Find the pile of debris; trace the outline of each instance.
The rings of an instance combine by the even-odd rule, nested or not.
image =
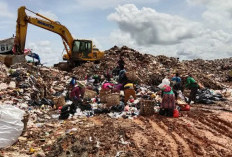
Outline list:
[[[36,152],[39,154],[55,156],[77,153],[81,155],[99,153],[100,156],[105,150],[109,149],[110,141],[106,144],[101,134],[94,134],[96,130],[105,132],[101,127],[94,128],[87,118],[94,117],[100,114],[112,118],[134,119],[139,115],[150,115],[159,112],[159,106],[162,98],[155,87],[161,83],[163,78],[172,74],[178,72],[183,76],[192,71],[194,76],[196,76],[199,82],[205,86],[210,88],[210,93],[207,89],[199,91],[197,100],[201,103],[214,103],[211,101],[224,101],[222,91],[211,90],[224,88],[223,79],[216,80],[202,73],[209,68],[199,61],[188,61],[180,62],[177,58],[162,56],[154,56],[147,54],[142,54],[135,50],[125,47],[119,48],[115,46],[106,52],[105,58],[98,65],[92,62],[88,62],[78,67],[74,68],[72,72],[59,71],[55,68],[51,68],[24,63],[14,65],[9,68],[0,63],[0,81],[0,105],[13,105],[25,111],[24,124],[25,125],[23,134],[18,138],[18,142],[13,146],[7,149],[7,151],[18,151],[30,155]],[[112,72],[117,66],[117,61],[121,55],[125,62],[125,67],[129,78],[134,84],[123,90],[119,90],[118,76],[111,74],[110,83],[106,81],[106,72]],[[75,76],[86,88],[84,98],[77,108],[72,108],[73,103],[69,98],[69,86],[70,80]],[[108,129],[113,128],[107,140],[113,137],[120,140],[119,144],[112,143],[118,147],[126,143],[127,133],[123,132],[120,136],[118,135],[113,136],[114,132],[119,132],[122,128],[113,126],[113,121],[108,125]],[[93,83],[93,75],[100,75],[100,80],[97,88]],[[76,128],[89,130],[88,138],[85,138],[86,131],[82,136],[81,131]],[[104,89],[104,83],[109,83],[110,89]],[[76,137],[71,137],[74,132],[78,134],[79,142]],[[215,66],[220,64],[218,62],[214,64],[209,62]],[[117,153],[117,150],[113,150],[113,153]],[[69,149],[66,153],[62,151]],[[131,147],[136,148],[132,143]],[[57,136],[62,137],[57,140]],[[99,143],[105,143],[99,146]],[[72,148],[70,143],[74,144]],[[229,94],[231,97],[232,90]]]
[[[32,105],[33,103],[37,104],[41,104],[40,102],[44,99],[52,99],[56,96],[63,92],[67,83],[68,79],[70,78],[67,73],[68,72],[59,71],[55,69],[46,67],[38,67],[28,64],[23,64],[16,64],[12,66],[8,70],[5,66],[1,64],[2,69],[1,72],[1,76],[2,81],[1,86],[1,92],[2,104],[6,101],[12,101],[15,103],[19,102],[21,100],[28,102],[26,103]]]
[[[125,69],[139,80],[141,83],[149,85],[158,85],[158,84],[163,78],[165,74],[165,72],[169,72],[170,68],[177,67],[178,67],[178,60],[174,58],[170,58],[163,56],[157,56],[157,57],[147,54],[142,54],[135,50],[124,46],[121,48],[117,48],[119,47],[115,46],[109,50],[105,52],[105,56],[103,60],[101,60],[100,64],[88,63],[82,65],[82,66],[74,68],[72,73],[77,75],[77,73],[80,80],[84,78],[86,73],[84,72],[90,73],[103,72],[107,70],[114,70],[117,66],[117,60],[118,62],[120,56],[122,56],[125,62]]]
[[[201,80],[199,80],[205,87],[215,89],[222,89],[224,86],[220,83],[226,82],[228,79],[228,74],[232,69],[232,58],[224,58],[226,59],[207,60],[197,59],[190,61],[183,61],[184,66],[185,64],[186,69],[191,69],[191,73],[195,76]]]
[[[94,64],[93,62],[89,62],[73,69],[73,74],[77,76],[80,79],[84,79],[87,73],[91,73],[93,74],[97,72],[102,73],[107,70],[114,70],[117,66],[117,62],[120,56],[122,56],[125,62],[125,67],[128,72],[137,79],[138,82],[151,86],[158,85],[165,76],[169,76],[179,72],[181,76],[185,76],[190,72],[197,80],[200,83],[204,86],[211,89],[222,89],[226,87],[222,83],[227,80],[227,72],[232,69],[228,67],[232,66],[232,58],[216,60],[204,60],[198,59],[191,61],[179,61],[178,58],[162,56],[155,56],[148,54],[142,54],[135,50],[124,46],[120,48],[114,45],[114,47],[106,51],[104,59],[98,64]]]

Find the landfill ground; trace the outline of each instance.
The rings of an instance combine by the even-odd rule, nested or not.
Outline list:
[[[34,154],[34,156],[61,156],[59,157],[72,156],[119,156],[184,156],[232,156],[232,106],[230,102],[217,102],[219,103],[211,106],[198,104],[192,106],[190,111],[182,111],[180,118],[169,118],[157,115],[154,115],[150,117],[144,117],[140,116],[132,120],[120,118],[118,119],[113,119],[106,115],[102,115],[86,118],[69,119],[60,124],[55,121],[51,121],[36,129],[29,128],[25,136],[27,137],[26,141],[22,140],[18,142],[14,145],[2,151],[2,156],[7,156],[11,157],[18,156],[29,156]],[[30,147],[35,148],[34,152],[30,152]],[[45,136],[47,132],[49,132],[49,136]]]
[[[29,64],[17,64],[10,67],[0,64],[0,105],[6,104],[15,106],[29,113],[29,120],[24,134],[20,136],[16,142],[12,145],[0,150],[0,157],[91,157],[147,157],[168,156],[172,157],[183,156],[187,157],[196,156],[219,156],[228,157],[232,156],[232,83],[227,81],[227,73],[232,67],[232,58],[206,61],[205,60],[179,61],[175,58],[171,57],[142,54],[135,50],[125,47],[120,48],[114,47],[106,52],[105,59],[98,64],[90,62],[85,63],[69,72],[60,71],[53,67],[36,66]],[[191,111],[180,111],[180,118],[172,118],[161,116],[156,113],[150,117],[137,115],[133,116],[130,112],[124,110],[125,115],[116,118],[107,114],[81,115],[75,115],[65,120],[58,120],[60,113],[57,108],[52,108],[50,102],[55,100],[63,93],[67,92],[67,86],[73,76],[77,76],[79,81],[84,80],[87,74],[102,74],[107,69],[113,70],[117,65],[116,61],[121,54],[124,58],[127,72],[133,72],[131,78],[136,80],[140,85],[136,95],[139,101],[144,95],[149,101],[153,92],[152,87],[156,87],[168,73],[172,74],[178,71],[182,77],[191,72],[197,80],[200,83],[212,93],[221,95],[224,100],[220,101],[213,100],[211,104],[191,104]],[[47,102],[42,101],[44,98],[51,101]]]

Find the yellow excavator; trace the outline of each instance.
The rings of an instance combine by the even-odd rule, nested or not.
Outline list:
[[[63,25],[56,21],[50,19],[38,13],[36,13],[28,9],[24,6],[21,6],[18,10],[18,14],[16,30],[16,34],[14,44],[14,50],[16,54],[23,54],[24,52],[26,39],[28,23],[39,27],[55,33],[61,36],[64,46],[65,49],[67,53],[63,55],[63,60],[67,60],[68,62],[72,67],[86,61],[99,61],[104,56],[104,52],[99,51],[99,49],[94,46],[92,41],[90,40],[86,40],[74,39],[68,29]],[[36,15],[38,17],[35,17],[29,16],[26,14],[26,10]]]

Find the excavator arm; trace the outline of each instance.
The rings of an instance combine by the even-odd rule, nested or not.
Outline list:
[[[67,55],[65,55],[64,59],[68,60],[71,58],[72,52],[73,42],[74,40],[71,34],[67,28],[59,23],[41,15],[38,13],[36,13],[28,9],[24,6],[23,6],[18,9],[18,16],[16,29],[15,46],[15,50],[17,54],[21,54],[24,52],[25,44],[26,40],[27,30],[28,23],[43,28],[47,30],[55,33],[61,36],[63,41],[64,46],[67,52]],[[27,10],[31,12],[41,18],[39,18],[28,16],[25,11]]]
[[[97,61],[103,58],[104,54],[105,53],[100,51],[95,47],[94,47],[91,40],[78,39],[74,39],[69,31],[66,27],[62,25],[58,22],[52,20],[38,13],[36,13],[28,9],[24,6],[23,6],[18,9],[18,14],[16,30],[16,36],[15,38],[13,52],[16,54],[23,54],[24,52],[25,45],[27,32],[28,23],[39,27],[55,33],[61,36],[65,48],[67,53],[63,57],[64,60],[68,60],[70,64],[71,63],[78,64],[82,62],[89,61]],[[28,16],[26,13],[26,10],[36,15],[37,17]]]

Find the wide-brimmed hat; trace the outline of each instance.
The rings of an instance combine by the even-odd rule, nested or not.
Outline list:
[[[77,84],[79,87],[84,88],[85,86],[85,81],[78,81]]]

